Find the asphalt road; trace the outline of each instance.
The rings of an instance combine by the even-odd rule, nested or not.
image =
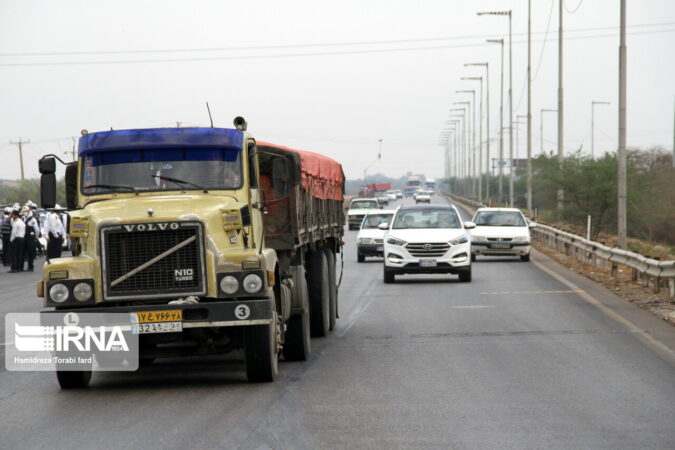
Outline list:
[[[355,249],[356,230],[347,232],[338,326],[328,338],[312,340],[312,358],[306,363],[281,363],[279,380],[272,384],[247,384],[240,357],[197,359],[161,360],[137,373],[95,374],[90,390],[60,391],[53,373],[0,371],[0,448],[420,448],[495,449],[562,448],[658,449],[675,448],[675,362],[668,352],[675,340],[672,327],[618,302],[610,293],[580,279],[538,253],[530,264],[509,258],[480,259],[474,266],[472,283],[460,283],[455,276],[403,276],[394,285],[383,285],[381,260],[357,264]],[[34,285],[40,274],[0,274],[0,313],[39,311]],[[627,321],[617,322],[589,301],[591,295]],[[577,283],[572,288],[560,276]]]

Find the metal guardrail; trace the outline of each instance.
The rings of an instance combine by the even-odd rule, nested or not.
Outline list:
[[[644,286],[652,285],[653,291],[657,294],[665,283],[668,287],[670,297],[675,297],[675,261],[660,261],[643,256],[637,253],[617,248],[613,248],[552,226],[534,222],[535,226],[531,228],[531,233],[534,239],[564,254],[594,267],[604,268],[609,262],[611,277],[616,278],[618,274],[618,266],[623,265],[631,268],[631,281],[636,282],[641,281]],[[482,203],[456,196],[452,194],[446,194],[452,199],[458,202],[474,208],[486,207]]]

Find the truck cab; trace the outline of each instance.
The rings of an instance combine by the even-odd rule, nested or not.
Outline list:
[[[173,313],[173,321],[140,328],[141,360],[186,354],[186,345],[193,350],[187,354],[225,353],[238,348],[244,349],[247,377],[252,381],[272,381],[277,375],[277,359],[283,347],[287,359],[306,359],[308,352],[310,299],[306,293],[306,274],[297,270],[313,247],[314,241],[293,248],[293,257],[266,244],[265,219],[271,196],[280,201],[293,195],[292,162],[282,157],[271,158],[261,173],[260,156],[254,139],[246,130],[245,120],[237,117],[234,128],[168,128],[117,130],[90,133],[83,131],[79,141],[78,160],[66,166],[66,195],[71,217],[69,231],[73,256],[54,259],[44,266],[43,280],[38,283],[38,295],[44,297],[45,315],[53,311],[127,312],[134,323],[163,311]],[[48,208],[55,203],[56,158],[47,155],[40,160],[42,203]],[[56,371],[62,388],[87,386],[92,374]],[[260,185],[261,176],[271,181],[265,190]]]

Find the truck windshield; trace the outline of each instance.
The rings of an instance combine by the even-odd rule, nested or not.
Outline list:
[[[159,150],[144,150],[120,151],[95,153],[85,156],[83,161],[82,192],[87,195],[116,192],[211,189],[239,189],[242,185],[242,175],[241,152],[221,149],[173,149]],[[125,187],[126,189],[109,189],[110,186]]]

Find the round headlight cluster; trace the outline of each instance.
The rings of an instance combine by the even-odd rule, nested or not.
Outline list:
[[[235,294],[239,288],[239,283],[236,277],[228,275],[221,278],[220,283],[220,287],[223,292],[229,295]]]
[[[56,303],[63,303],[68,299],[69,295],[69,290],[65,285],[61,283],[56,284],[52,285],[49,291],[49,295],[51,300]]]
[[[85,302],[91,299],[93,292],[91,285],[88,283],[83,282],[76,284],[73,290],[73,294],[76,300],[81,302]]]
[[[244,290],[248,293],[253,293],[257,292],[261,289],[263,284],[262,280],[260,276],[256,274],[248,274],[244,279],[243,284]]]

